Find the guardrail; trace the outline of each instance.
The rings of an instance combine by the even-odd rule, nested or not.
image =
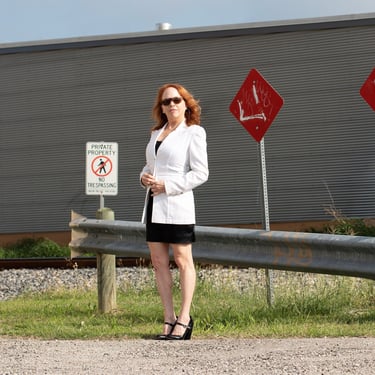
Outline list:
[[[375,237],[352,236],[308,233],[214,227],[196,226],[196,241],[193,246],[193,253],[195,261],[202,264],[220,264],[230,266],[249,267],[352,276],[371,279],[375,280]],[[109,220],[88,219],[73,212],[70,224],[71,232],[71,240],[70,245],[72,258],[86,252],[94,252],[98,254],[108,254],[133,257],[149,258],[149,253],[145,240],[145,225],[137,222]]]
[[[195,262],[229,265],[244,267],[252,267],[353,276],[375,279],[375,237],[352,236],[308,233],[214,227],[196,226],[196,243],[192,246]],[[149,253],[145,240],[145,227],[142,223],[128,221],[88,219],[72,212],[71,231],[71,241],[69,245],[72,251],[72,257],[89,252],[122,256],[149,258]]]

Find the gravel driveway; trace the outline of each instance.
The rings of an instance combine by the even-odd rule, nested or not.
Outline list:
[[[366,375],[375,374],[375,338],[332,338],[310,339],[229,339],[195,340],[180,342],[168,342],[149,340],[140,340],[48,341],[28,339],[14,339],[0,338],[0,375],[51,374],[88,374],[92,375],[141,374],[261,374],[314,374],[318,375],[334,374],[341,375],[345,374]]]

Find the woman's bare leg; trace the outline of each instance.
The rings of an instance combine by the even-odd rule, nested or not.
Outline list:
[[[162,302],[164,313],[164,321],[167,322],[174,323],[176,318],[174,310],[172,290],[173,283],[171,269],[170,271],[169,250],[169,244],[165,243],[147,242],[150,250],[152,264],[154,269],[156,282],[159,294]],[[172,328],[168,325],[164,325],[163,334],[169,334]]]
[[[181,308],[178,317],[178,321],[184,324],[188,324],[190,319],[190,310],[195,289],[196,279],[196,273],[192,253],[192,244],[171,244],[174,256],[174,259],[179,269],[180,277],[181,294],[182,299],[181,304]],[[181,326],[177,324],[173,331],[173,335],[182,335],[186,329]]]

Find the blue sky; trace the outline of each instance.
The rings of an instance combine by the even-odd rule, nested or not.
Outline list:
[[[294,19],[356,14],[375,12],[375,0],[232,0],[138,0],[134,1],[126,0],[0,0],[0,43],[6,43],[104,35],[157,30],[157,23],[166,22],[171,24],[173,28],[185,28]]]

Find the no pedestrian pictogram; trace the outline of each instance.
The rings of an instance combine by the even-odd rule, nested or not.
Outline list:
[[[97,176],[102,177],[108,176],[111,172],[113,168],[111,159],[109,157],[102,155],[101,155],[94,158],[91,164],[91,168],[93,173]]]

